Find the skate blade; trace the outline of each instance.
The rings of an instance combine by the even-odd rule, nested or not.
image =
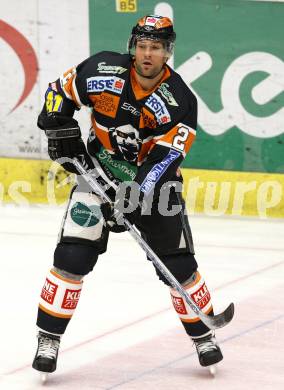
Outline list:
[[[48,373],[44,372],[41,372],[40,375],[40,379],[42,384],[45,384],[47,381],[48,377]]]
[[[217,367],[216,365],[212,365],[208,367],[209,372],[214,378],[217,373]]]

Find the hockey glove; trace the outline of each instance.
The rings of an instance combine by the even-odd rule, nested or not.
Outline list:
[[[141,215],[141,209],[139,205],[135,206],[130,204],[129,199],[116,199],[116,201],[112,203],[103,203],[101,206],[101,210],[105,220],[111,232],[120,233],[126,231],[126,227],[122,224],[121,217],[126,218],[131,224],[135,224]]]
[[[46,115],[43,122],[43,126],[48,140],[48,153],[50,158],[54,161],[61,160],[59,161],[63,168],[69,172],[78,174],[77,170],[72,162],[68,160],[76,158],[79,160],[86,170],[93,169],[94,166],[81,137],[81,132],[77,121],[71,117],[61,116],[54,113],[51,113]],[[64,161],[65,158],[67,161]]]

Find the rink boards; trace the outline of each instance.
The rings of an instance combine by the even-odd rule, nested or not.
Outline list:
[[[70,190],[70,185],[67,174],[57,166],[50,173],[45,132],[39,132],[36,123],[48,82],[55,80],[62,72],[79,63],[91,54],[104,50],[124,51],[130,30],[139,16],[152,13],[170,16],[177,27],[177,42],[176,49],[168,64],[179,73],[198,98],[198,139],[184,162],[184,192],[190,214],[199,213],[216,216],[225,215],[284,218],[283,171],[284,122],[282,41],[284,1],[265,1],[220,0],[216,6],[213,2],[197,2],[193,0],[181,0],[177,2],[161,2],[156,0],[140,1],[104,1],[82,0],[78,8],[76,0],[40,2],[33,0],[27,2],[22,13],[14,12],[22,5],[20,0],[5,3],[1,9],[0,34],[0,47],[3,70],[0,75],[1,92],[0,101],[0,122],[1,126],[0,153],[0,199],[17,204],[41,203],[55,204],[64,202]],[[81,127],[83,139],[87,137],[90,124],[89,111],[82,109],[74,115]],[[58,24],[58,15],[63,15],[68,23]],[[202,35],[199,26],[201,18],[203,22]]]
[[[183,194],[186,200],[189,214],[201,213],[211,216],[231,215],[236,216],[258,216],[262,218],[271,217],[284,218],[284,174],[264,173],[187,169],[183,169],[184,185]],[[75,177],[66,173],[58,164],[45,160],[24,160],[8,158],[1,158],[0,163],[0,200],[6,202],[12,202],[18,205],[33,203],[46,203],[52,205],[60,204],[66,201]]]

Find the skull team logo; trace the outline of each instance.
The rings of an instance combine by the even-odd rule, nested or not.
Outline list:
[[[109,132],[111,143],[116,152],[125,160],[129,162],[136,162],[138,155],[142,142],[140,138],[139,139],[139,134],[137,130],[129,124],[125,125],[115,128],[110,128],[110,132]]]

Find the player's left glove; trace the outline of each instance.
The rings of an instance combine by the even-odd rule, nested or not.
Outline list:
[[[47,113],[49,114],[40,117],[41,122],[39,127],[43,128],[48,139],[48,154],[53,161],[59,160],[60,164],[68,171],[72,173],[78,173],[74,165],[70,160],[76,158],[79,160],[86,170],[93,169],[94,167],[91,158],[87,152],[86,147],[81,137],[81,132],[78,123],[74,118],[65,116],[58,115],[55,113]]]

